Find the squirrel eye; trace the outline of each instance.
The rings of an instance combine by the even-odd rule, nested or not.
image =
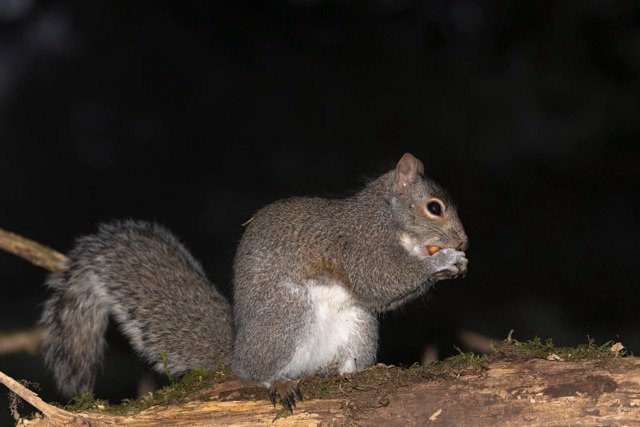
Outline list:
[[[427,208],[430,213],[436,216],[441,216],[442,214],[443,209],[441,204],[440,203],[435,201],[432,201],[427,204]]]

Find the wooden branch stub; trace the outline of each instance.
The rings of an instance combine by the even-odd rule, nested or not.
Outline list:
[[[63,254],[51,248],[11,232],[0,229],[0,248],[6,251],[22,258],[37,266],[44,268],[49,271],[54,272],[62,270],[68,262],[68,258]]]
[[[92,425],[87,421],[82,419],[82,417],[46,403],[34,392],[30,390],[12,378],[0,371],[0,382],[21,398],[33,406],[41,412],[52,426],[57,426]]]
[[[0,332],[0,356],[8,354],[17,353],[23,351],[31,355],[37,354],[44,337],[44,330],[40,327],[35,327],[29,330],[5,333]]]

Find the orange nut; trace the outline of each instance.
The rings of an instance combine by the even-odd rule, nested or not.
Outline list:
[[[427,246],[427,250],[430,255],[432,255],[438,252],[441,248],[439,246],[435,246],[435,245],[433,246]]]

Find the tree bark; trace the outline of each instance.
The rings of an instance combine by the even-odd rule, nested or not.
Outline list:
[[[293,414],[283,416],[280,410],[264,399],[232,400],[236,394],[233,389],[245,387],[241,381],[228,381],[206,392],[210,400],[200,400],[174,406],[156,406],[130,416],[118,416],[94,412],[69,413],[63,418],[58,410],[30,421],[28,425],[35,427],[78,426],[106,426],[119,425],[152,427],[169,425],[176,426],[379,426],[401,427],[433,425],[438,426],[547,426],[570,425],[593,426],[623,426],[640,425],[640,361],[634,357],[624,357],[606,361],[568,362],[534,359],[523,361],[503,360],[490,363],[486,369],[472,371],[454,378],[427,379],[397,389],[387,398],[370,403],[371,393],[352,384],[348,392],[329,398],[304,401],[299,403]]]

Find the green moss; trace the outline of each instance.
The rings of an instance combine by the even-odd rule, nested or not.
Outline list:
[[[107,400],[100,399],[96,398],[93,394],[89,393],[83,393],[82,395],[75,397],[66,405],[61,407],[66,410],[76,412],[82,411],[89,412],[101,411],[111,407],[111,406]]]
[[[587,343],[573,347],[559,347],[555,345],[551,339],[542,340],[538,337],[527,341],[519,341],[512,338],[512,330],[506,340],[498,345],[492,343],[493,353],[487,357],[491,361],[497,360],[544,359],[556,361],[575,362],[585,361],[604,362],[610,362],[630,355],[625,348],[618,344],[619,348],[613,346],[617,344],[613,341],[608,341],[599,345],[591,338],[587,336]]]
[[[156,405],[173,405],[190,401],[206,399],[206,391],[225,381],[236,378],[235,374],[221,362],[216,370],[195,369],[178,380],[174,380],[171,384],[137,399],[124,399],[118,404],[110,404],[107,400],[97,399],[91,394],[84,394],[75,398],[66,406],[56,405],[70,411],[100,412],[115,415],[129,415],[134,414]]]
[[[159,352],[159,353],[163,367],[164,372],[167,377],[172,384],[175,381],[173,376],[170,371],[168,367],[168,357],[166,353],[162,351]]]
[[[485,355],[481,355],[470,352],[463,352],[458,348],[456,347],[458,354],[449,357],[441,361],[433,362],[426,366],[425,368],[437,376],[450,375],[456,376],[461,374],[477,372],[488,368],[488,359]]]
[[[292,415],[292,412],[290,410],[286,409],[282,409],[277,412],[272,421],[273,422],[277,421],[279,419],[286,418],[291,415]]]

